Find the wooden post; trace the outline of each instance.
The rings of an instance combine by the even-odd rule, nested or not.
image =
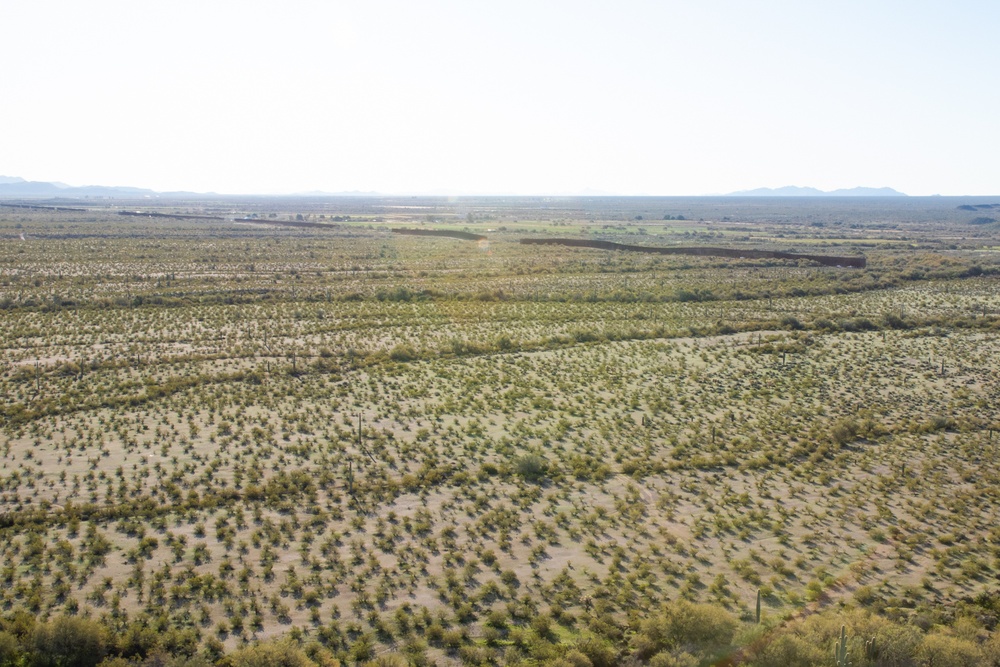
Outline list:
[[[363,414],[359,413],[358,438],[357,444],[359,449],[361,453],[368,457],[375,466],[379,463],[375,458],[364,446],[362,440],[362,415]]]

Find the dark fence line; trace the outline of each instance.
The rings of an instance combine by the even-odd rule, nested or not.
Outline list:
[[[213,220],[225,220],[220,216],[171,214],[155,212],[130,211],[126,210],[121,210],[117,213],[124,216],[145,217],[150,217],[176,219]]]
[[[315,228],[336,231],[340,228],[333,224],[302,221],[268,219],[262,218],[240,218],[235,221],[240,222],[290,227],[301,228]]]
[[[397,234],[401,234],[421,236],[446,237],[464,240],[477,241],[488,240],[485,236],[460,231],[413,229],[395,228],[390,231]]]
[[[16,208],[40,210],[65,211],[72,212],[87,212],[91,209],[65,207],[53,206],[37,205],[21,204],[5,202],[0,201],[0,206]]]
[[[666,255],[688,255],[733,258],[808,260],[827,266],[861,268],[866,266],[865,256],[855,257],[846,257],[799,254],[785,252],[747,249],[734,249],[711,247],[659,247],[628,245],[605,241],[595,241],[575,239],[542,238],[544,239],[521,239],[521,244],[553,245],[648,253]]]

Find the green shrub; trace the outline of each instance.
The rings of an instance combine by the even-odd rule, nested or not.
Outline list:
[[[408,344],[398,344],[391,349],[389,353],[389,358],[398,362],[406,362],[414,360],[418,358],[418,354],[412,346]]]
[[[575,646],[575,650],[585,656],[593,667],[614,667],[618,662],[617,650],[608,642],[594,638],[590,638],[580,642]]]
[[[888,667],[903,667],[914,663],[917,651],[921,641],[921,634],[917,628],[907,625],[887,624],[887,627],[879,629],[877,639],[878,665]]]
[[[836,421],[831,428],[831,437],[835,443],[842,445],[847,444],[853,441],[858,437],[859,431],[859,426],[855,420],[850,418],[843,418]]]
[[[825,664],[833,664],[833,656],[832,643],[828,651],[808,639],[788,633],[783,633],[775,637],[767,643],[753,647],[748,653],[750,658],[749,665],[753,667],[812,667]]]
[[[539,638],[548,640],[554,637],[552,618],[546,614],[539,614],[532,619],[530,623],[531,628]]]
[[[263,642],[234,651],[223,659],[220,663],[225,667],[314,667],[316,663],[309,659],[302,649],[297,646],[290,640]]]
[[[800,330],[804,329],[804,326],[798,319],[793,316],[788,315],[781,318],[780,323],[783,328],[794,330]]]
[[[410,663],[406,656],[398,653],[390,653],[381,655],[366,663],[366,667],[407,667]]]
[[[682,652],[677,654],[666,652],[661,652],[651,657],[648,664],[651,667],[697,667],[700,661],[694,656],[686,652]]]
[[[678,601],[670,604],[659,614],[642,622],[632,642],[634,656],[641,660],[647,660],[656,654],[668,650],[680,650],[709,657],[729,647],[737,626],[736,619],[723,608],[708,604],[696,604],[685,601]]]
[[[573,667],[593,667],[593,664],[585,654],[575,649],[571,649],[561,658],[564,663]]]
[[[518,458],[515,462],[515,472],[526,481],[531,482],[537,482],[544,478],[547,472],[547,463],[543,457],[535,454],[529,454]]]
[[[4,631],[0,631],[0,665],[10,665],[17,664],[21,653],[21,648],[15,636],[8,632]]]
[[[36,625],[32,633],[30,665],[37,667],[62,667],[67,666],[86,667],[99,664],[106,654],[108,647],[107,634],[105,628],[94,620],[75,617],[59,617],[47,623]]]
[[[881,321],[882,325],[885,327],[898,330],[907,329],[909,326],[902,317],[892,313],[887,313],[882,316]]]
[[[917,650],[917,657],[921,664],[930,665],[934,667],[962,667],[983,664],[985,656],[981,648],[974,642],[961,638],[939,633],[933,633],[924,637]]]

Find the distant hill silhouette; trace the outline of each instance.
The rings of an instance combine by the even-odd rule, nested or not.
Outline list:
[[[875,188],[859,187],[829,191],[824,191],[810,187],[787,186],[778,188],[761,188],[730,193],[729,196],[766,196],[789,197],[831,196],[842,197],[881,197],[885,196],[902,197],[908,196],[889,187]]]
[[[0,176],[0,197],[5,198],[30,197],[63,198],[107,197],[138,198],[151,196],[210,195],[214,193],[170,192],[160,192],[149,189],[123,186],[109,186],[93,185],[76,187],[56,182],[29,181],[18,177]],[[826,192],[815,188],[807,187],[787,186],[779,188],[761,188],[731,193],[727,196],[815,197],[821,196],[852,197],[880,197],[889,196],[902,197],[906,195],[888,187],[878,188],[857,187]],[[334,192],[310,191],[298,193],[294,196],[376,196],[380,194],[376,192],[348,191]],[[575,196],[602,196],[611,194],[601,191],[588,189]]]
[[[74,187],[59,183],[30,181],[19,178],[2,176],[0,180],[0,197],[131,197],[153,195],[159,194],[152,190],[132,187],[110,186],[90,186]]]

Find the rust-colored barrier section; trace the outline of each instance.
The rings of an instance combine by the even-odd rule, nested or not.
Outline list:
[[[395,228],[391,230],[393,233],[400,234],[423,236],[444,237],[473,241],[480,241],[487,240],[486,236],[479,235],[461,231],[439,230],[411,229]]]
[[[738,259],[749,258],[804,260],[812,261],[826,266],[839,267],[864,268],[866,264],[866,257],[846,257],[799,254],[785,252],[748,249],[734,249],[711,247],[656,247],[619,244],[614,242],[573,239],[543,238],[541,239],[521,239],[521,244],[555,245],[623,251],[668,255],[687,255],[721,257]]]

